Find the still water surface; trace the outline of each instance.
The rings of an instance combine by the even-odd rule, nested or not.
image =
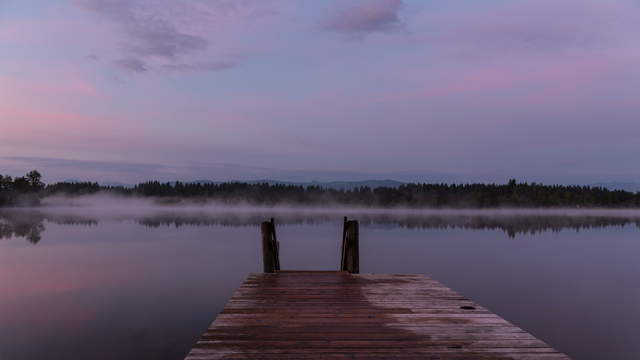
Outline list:
[[[248,273],[261,271],[259,222],[275,214],[283,269],[337,269],[343,214],[360,220],[361,273],[418,273],[433,277],[577,359],[640,359],[640,214],[604,213],[554,214],[497,212],[355,213],[347,211],[221,211],[205,212],[172,210],[136,214],[75,210],[0,210],[0,359],[182,359]]]

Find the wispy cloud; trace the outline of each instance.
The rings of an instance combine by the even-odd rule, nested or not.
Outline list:
[[[146,1],[133,2],[128,0],[82,0],[81,4],[87,8],[121,25],[128,37],[123,46],[129,52],[144,56],[155,56],[171,58],[187,53],[204,49],[207,45],[207,41],[203,38],[177,29],[175,25],[171,23],[169,18],[164,18],[158,14],[153,5],[158,2]]]
[[[350,36],[361,37],[370,32],[376,32],[387,31],[396,29],[402,25],[399,13],[402,6],[402,0],[371,0],[367,1],[360,1],[354,6],[341,9],[326,19],[324,25],[325,29],[344,34]]]
[[[307,170],[303,169],[289,170],[272,167],[250,166],[227,163],[191,162],[174,165],[155,163],[100,161],[39,157],[13,156],[0,156],[0,163],[4,170],[10,170],[14,175],[18,176],[31,169],[39,169],[45,176],[47,182],[51,182],[69,180],[71,173],[75,180],[86,181],[86,180],[102,182],[109,180],[118,182],[133,183],[150,180],[170,181],[181,180],[185,181],[202,180],[228,181],[237,180],[243,181],[270,180],[276,180],[310,182],[310,181],[363,180],[388,178],[395,175],[387,172],[345,171],[327,169],[323,170]],[[424,171],[420,173],[412,172],[396,173],[401,179],[409,179],[418,177],[445,178],[452,179],[450,175]]]
[[[289,170],[270,167],[250,166],[229,163],[187,162],[175,165],[156,163],[103,161],[83,160],[60,158],[13,156],[0,156],[0,165],[4,171],[9,170],[13,175],[18,176],[31,169],[39,169],[45,176],[47,182],[64,181],[73,177],[77,180],[110,181],[133,183],[150,180],[170,181],[181,180],[187,181],[200,180],[214,180],[219,181],[242,180],[249,181],[269,179],[276,180],[307,181],[317,180],[322,181],[356,179],[364,180],[373,177],[388,176],[383,174],[353,171],[311,170]]]
[[[552,52],[581,49],[590,49],[601,45],[614,44],[622,40],[621,36],[629,30],[622,28],[630,21],[628,13],[633,13],[634,9],[624,2],[603,2],[587,0],[569,0],[565,1],[539,0],[539,1],[520,3],[507,3],[488,12],[480,12],[463,15],[449,21],[460,25],[447,32],[441,40],[454,45],[458,44],[492,52]]]
[[[237,61],[231,61],[229,55],[219,48],[219,36],[225,35],[224,28],[217,27],[230,23],[246,21],[256,18],[256,13],[271,14],[275,12],[266,12],[269,8],[250,1],[237,2],[233,1],[187,1],[147,0],[134,1],[124,0],[77,0],[78,5],[113,23],[120,32],[121,41],[119,47],[122,56],[114,62],[116,66],[127,71],[140,72],[157,69],[201,71],[217,71],[231,68],[237,65]]]
[[[218,62],[199,63],[191,64],[187,63],[169,64],[165,65],[164,68],[169,70],[178,71],[200,71],[204,70],[207,71],[219,71],[229,69],[234,67],[238,64],[233,61],[220,61]]]
[[[164,165],[144,163],[136,163],[116,162],[104,161],[76,160],[59,158],[27,157],[15,156],[13,157],[0,157],[0,159],[8,160],[25,163],[37,167],[77,168],[87,170],[95,170],[124,173],[148,170],[157,170],[165,167]]]
[[[149,70],[145,62],[137,58],[128,57],[128,58],[119,59],[114,62],[116,66],[120,68],[128,71],[137,72],[145,72]]]

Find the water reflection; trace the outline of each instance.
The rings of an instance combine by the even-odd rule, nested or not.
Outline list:
[[[258,223],[274,215],[279,224],[282,269],[336,269],[339,265],[341,220],[342,215],[361,220],[361,272],[366,273],[398,273],[423,274],[435,278],[576,359],[639,359],[640,307],[640,262],[636,261],[639,248],[640,212],[585,211],[577,212],[547,211],[389,212],[260,209],[256,211],[214,211],[210,209],[145,209],[121,206],[117,211],[86,207],[59,209],[0,209],[0,246],[0,359],[25,360],[39,359],[58,360],[81,358],[113,360],[128,359],[181,360],[248,274],[262,269]]]
[[[22,238],[30,243],[35,244],[39,243],[42,238],[42,233],[46,230],[45,221],[63,225],[98,225],[98,219],[86,218],[75,215],[70,215],[58,216],[36,211],[21,211],[9,210],[7,211],[0,211],[0,239]]]
[[[600,228],[632,226],[640,227],[640,215],[630,214],[626,215],[601,213],[575,214],[557,214],[547,215],[542,212],[510,214],[506,212],[495,214],[479,212],[467,213],[410,213],[404,212],[360,213],[351,211],[344,213],[360,221],[361,226],[388,228],[429,229],[501,230],[511,238],[526,234],[536,234],[548,231],[558,232],[564,229],[571,229],[577,231]],[[201,212],[157,211],[151,214],[133,215],[89,215],[65,212],[34,210],[14,210],[0,210],[0,239],[21,238],[33,244],[38,244],[46,227],[46,222],[62,225],[81,226],[91,226],[98,225],[100,221],[132,221],[148,228],[198,226],[256,226],[269,217],[273,216],[273,212],[266,211],[240,212],[234,211],[226,212],[220,211],[213,213]],[[279,225],[319,225],[338,222],[342,214],[334,212],[315,212],[276,212],[276,218]]]

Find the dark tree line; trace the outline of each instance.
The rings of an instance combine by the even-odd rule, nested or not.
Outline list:
[[[337,205],[371,207],[448,208],[541,207],[621,207],[625,208],[640,207],[640,194],[619,190],[610,190],[599,187],[564,185],[546,185],[535,183],[518,183],[513,179],[506,184],[406,184],[395,188],[389,187],[361,187],[350,190],[329,189],[318,186],[303,186],[261,183],[255,184],[236,182],[222,183],[144,182],[130,188],[120,187],[103,187],[96,183],[60,183],[49,185],[44,189],[43,194],[88,194],[104,192],[126,196],[135,196],[159,198],[162,203],[178,202],[182,199],[205,200],[212,200],[228,204],[275,205],[308,205],[312,206]]]
[[[363,187],[347,190],[330,189],[317,186],[306,186],[260,183],[252,184],[239,182],[217,183],[194,183],[149,181],[130,187],[114,187],[102,186],[94,182],[62,182],[45,186],[38,171],[34,170],[24,176],[13,179],[8,176],[0,176],[0,206],[27,204],[33,205],[38,203],[40,197],[52,195],[81,195],[102,192],[124,196],[157,197],[161,203],[172,203],[187,199],[198,201],[212,200],[227,204],[276,205],[307,205],[311,206],[338,205],[366,207],[453,208],[537,207],[621,207],[625,208],[640,207],[640,194],[619,190],[610,190],[599,187],[564,185],[546,185],[535,183],[521,183],[511,180],[506,184],[407,184],[397,187]]]

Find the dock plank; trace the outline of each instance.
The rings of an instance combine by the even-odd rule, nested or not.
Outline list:
[[[186,360],[243,359],[431,359],[454,360],[486,359],[543,360],[570,359],[542,341],[433,279],[420,275],[379,275],[338,272],[283,271],[274,273],[251,274],[187,355]]]

